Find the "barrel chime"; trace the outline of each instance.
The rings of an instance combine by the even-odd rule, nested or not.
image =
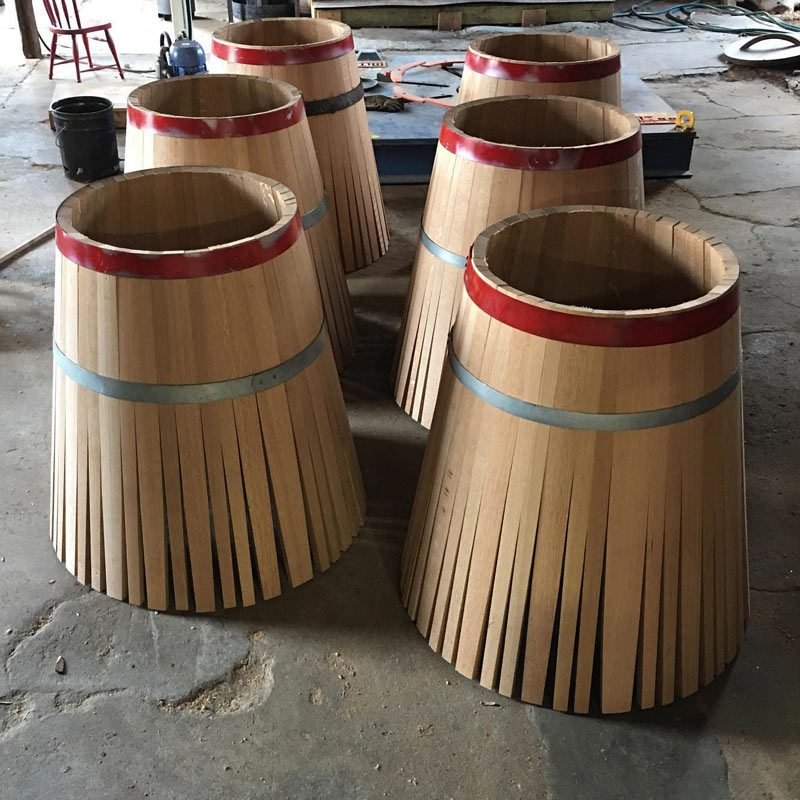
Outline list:
[[[483,98],[513,95],[565,95],[601,101],[617,105],[621,105],[621,65],[619,48],[609,40],[574,34],[527,32],[510,34],[493,34],[473,40],[469,45],[459,92],[459,102],[463,103]]]
[[[465,289],[448,347],[439,398],[422,469],[403,560],[403,601],[430,645],[462,673],[501,693],[564,710],[588,712],[593,690],[603,713],[627,711],[634,701],[645,708],[691,694],[720,674],[738,651],[748,610],[744,499],[738,265],[729,249],[706,233],[667,218],[629,209],[598,207],[565,207],[523,213],[493,225],[477,236],[465,274]]]
[[[590,100],[557,96],[537,97],[517,96],[472,101],[449,110],[444,117],[411,278],[395,364],[395,397],[398,404],[416,420],[429,428],[435,405],[448,333],[452,325],[463,280],[467,255],[474,239],[488,225],[517,212],[538,207],[576,203],[600,203],[640,208],[644,202],[640,126],[636,117],[614,106]]]
[[[362,523],[365,497],[301,216],[294,195],[276,180],[232,169],[174,167],[140,171],[93,184],[73,194],[57,209],[52,537],[56,553],[78,580],[113,597],[153,609],[175,608],[209,612],[218,606],[248,605],[281,593],[281,571],[291,587],[311,579],[313,568],[324,570],[346,549]]]
[[[152,82],[138,88],[129,95],[126,140],[126,171],[157,167],[192,165],[227,167],[245,170],[276,179],[294,191],[319,282],[326,321],[337,364],[340,368],[349,361],[355,351],[355,321],[340,254],[334,216],[328,212],[328,197],[324,188],[300,92],[294,87],[281,81],[239,75],[205,75]]]
[[[339,22],[314,18],[272,18],[229,24],[215,31],[212,42],[212,52],[228,72],[280,79],[298,88],[302,94],[316,151],[338,232],[345,269],[349,272],[368,265],[385,253],[388,246],[388,235],[382,197],[350,27]]]

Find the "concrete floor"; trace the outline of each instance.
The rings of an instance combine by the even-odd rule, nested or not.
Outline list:
[[[800,275],[797,266],[800,195],[800,99],[787,91],[783,75],[726,70],[717,57],[722,38],[708,35],[649,36],[606,26],[571,26],[601,31],[625,43],[624,60],[655,81],[667,102],[697,114],[699,134],[690,181],[648,183],[648,207],[705,227],[735,248],[742,266],[752,616],[743,652],[725,676],[707,691],[663,709],[608,718],[570,716],[500,698],[459,676],[429,649],[407,617],[398,598],[398,562],[426,433],[397,410],[386,387],[425,187],[386,188],[393,239],[390,252],[381,262],[349,278],[359,322],[359,351],[343,382],[368,490],[368,525],[331,571],[269,603],[212,617],[149,613],[79,587],[56,560],[47,538],[53,246],[39,247],[0,274],[0,640],[0,798],[360,798],[505,798],[703,800],[792,800],[800,797],[800,691],[799,430]],[[52,89],[42,66],[24,62],[7,49],[0,75],[0,252],[50,224],[56,204],[69,192],[45,117]],[[384,49],[444,48],[431,32],[370,31]],[[462,49],[468,33],[448,36],[450,49]],[[0,16],[0,39],[8,42],[8,18]],[[67,662],[64,676],[53,670],[59,655]]]

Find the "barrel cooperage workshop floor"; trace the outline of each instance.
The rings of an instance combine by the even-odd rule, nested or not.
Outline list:
[[[0,798],[18,800],[285,798],[293,800],[501,800],[523,798],[562,800],[796,800],[800,795],[800,535],[800,495],[798,491],[800,299],[796,228],[800,214],[799,97],[787,87],[784,73],[725,67],[718,55],[731,36],[693,32],[652,34],[583,22],[555,29],[611,37],[620,45],[623,62],[674,108],[694,111],[698,131],[690,180],[645,182],[645,208],[714,234],[733,249],[740,264],[744,407],[751,614],[739,655],[711,687],[662,708],[611,716],[569,714],[527,705],[481,687],[432,650],[403,607],[399,576],[405,534],[428,433],[395,405],[390,374],[425,198],[424,186],[383,186],[391,243],[387,256],[347,277],[357,322],[357,349],[341,379],[367,495],[367,523],[331,568],[265,602],[212,615],[149,611],[81,586],[58,560],[49,539],[54,250],[46,243],[0,270]],[[51,226],[57,205],[77,187],[65,181],[46,111],[54,92],[45,63],[25,62],[19,54],[13,2],[0,9],[0,253]],[[151,68],[162,23],[151,0],[116,3],[88,0],[80,6],[86,20],[113,17],[113,33],[123,66]],[[463,53],[473,32],[438,33],[433,30],[356,30],[356,46],[413,61],[416,51]],[[198,15],[194,32],[210,53],[210,33],[226,15],[222,0],[197,0]]]

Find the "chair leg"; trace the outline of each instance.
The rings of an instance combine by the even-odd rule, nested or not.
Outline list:
[[[71,35],[72,41],[73,57],[75,65],[77,80],[78,83],[81,83],[80,68],[79,60],[80,61],[78,46],[77,41],[77,35],[73,34]]]
[[[89,68],[93,70],[94,66],[90,50],[89,39],[87,34],[83,34],[82,37],[87,57]]]
[[[113,57],[119,73],[121,79],[124,81],[125,77],[121,67],[118,57],[116,49],[111,36],[108,29],[104,30],[109,49]]]
[[[52,36],[52,39],[50,49],[49,79],[52,80],[53,76],[53,72],[56,53],[57,41],[58,35],[54,33]]]

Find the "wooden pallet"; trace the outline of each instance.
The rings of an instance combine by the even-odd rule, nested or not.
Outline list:
[[[612,0],[548,0],[532,3],[527,0],[505,0],[488,3],[464,2],[460,0],[391,0],[379,3],[375,0],[312,0],[312,14],[317,17],[341,21],[352,27],[436,27],[442,30],[458,30],[463,26],[486,25],[540,25],[546,23],[582,21],[610,21],[614,5]]]

